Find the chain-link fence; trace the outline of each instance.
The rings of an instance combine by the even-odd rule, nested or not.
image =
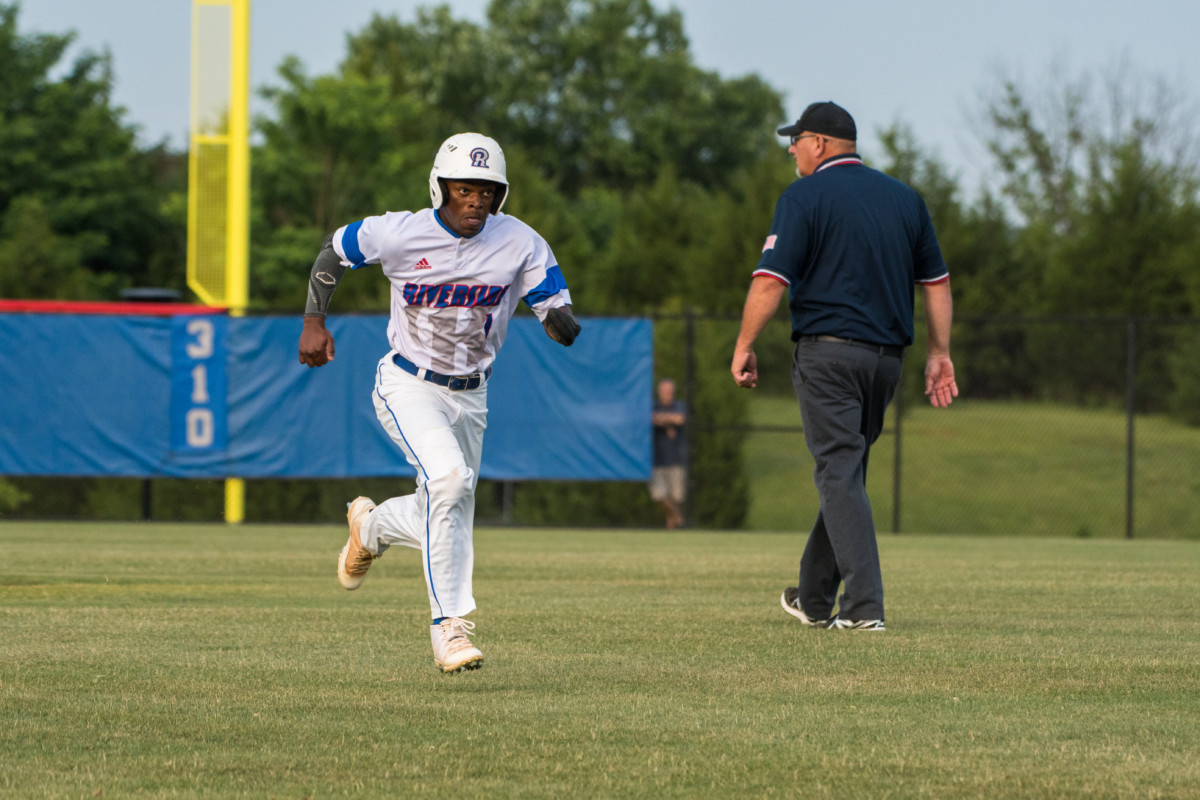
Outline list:
[[[906,358],[904,383],[870,458],[868,488],[879,532],[1200,539],[1200,318],[958,318],[953,329],[952,350],[962,395],[949,409],[932,409],[923,397],[924,331],[920,329]],[[808,531],[819,507],[789,372],[793,347],[783,316],[770,323],[756,344],[761,386],[752,392],[736,388],[728,369],[740,319],[680,314],[655,318],[656,377],[674,377],[689,408],[689,525],[702,529]],[[21,479],[10,480],[7,488],[29,498],[4,516],[35,518],[220,520],[221,482],[159,480],[152,483],[129,479]],[[663,523],[643,484],[486,484],[481,486],[477,516],[489,524],[646,527]],[[259,522],[339,522],[346,496],[396,493],[395,480],[356,479],[341,481],[256,481],[247,483],[247,520]]]
[[[905,378],[883,434],[871,452],[868,486],[878,530],[895,532],[1060,535],[1108,537],[1200,538],[1200,318],[974,318],[956,320],[951,345],[961,396],[949,409],[931,409],[923,396],[924,331],[918,326],[915,346],[906,355]],[[657,373],[676,378],[693,412],[689,421],[693,452],[689,520],[703,526],[712,513],[705,500],[722,492],[719,481],[736,470],[746,481],[746,509],[740,527],[758,530],[807,530],[819,508],[799,414],[790,381],[791,345],[787,321],[773,320],[757,341],[760,387],[752,392],[735,389],[728,369],[739,320],[686,314],[656,318]],[[724,450],[735,439],[741,464],[713,465],[704,453],[710,449]]]

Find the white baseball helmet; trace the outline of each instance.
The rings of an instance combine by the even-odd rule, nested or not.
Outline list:
[[[496,182],[499,186],[492,213],[499,213],[507,196],[506,162],[502,149],[494,139],[478,133],[459,133],[448,138],[438,149],[430,175],[429,182],[432,203],[435,210],[443,206],[446,200],[441,180],[482,180]]]

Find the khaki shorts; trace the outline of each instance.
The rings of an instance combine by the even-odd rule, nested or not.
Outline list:
[[[682,503],[685,496],[685,470],[683,466],[653,467],[650,484],[650,495],[655,501],[672,500],[677,503]]]

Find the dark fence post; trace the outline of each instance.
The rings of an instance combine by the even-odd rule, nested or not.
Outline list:
[[[902,466],[902,428],[904,388],[904,381],[901,380],[894,399],[895,419],[893,466],[893,489],[892,530],[893,534],[898,534],[901,529],[901,488]]]
[[[1134,488],[1135,468],[1134,464],[1135,454],[1135,413],[1136,391],[1135,387],[1136,371],[1136,318],[1130,317],[1127,322],[1127,344],[1126,373],[1127,435],[1126,480],[1126,539],[1132,539],[1134,535],[1134,504],[1135,492]]]
[[[510,526],[514,523],[514,493],[515,489],[514,482],[510,480],[501,481],[501,510],[502,524]]]
[[[694,524],[694,491],[691,466],[691,453],[695,448],[693,419],[695,415],[695,312],[689,305],[685,313],[685,377],[687,412],[684,419],[684,435],[688,450],[684,461],[685,477],[684,528],[691,528]]]
[[[142,483],[141,501],[142,509],[142,517],[143,521],[151,521],[153,516],[153,484],[151,478],[145,478]]]

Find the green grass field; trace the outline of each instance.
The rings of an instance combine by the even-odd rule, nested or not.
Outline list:
[[[975,401],[967,397],[942,411],[923,404],[910,410],[903,423],[903,455],[900,530],[933,533],[1121,538],[1126,532],[1126,416],[1117,409],[1081,409],[1059,405]],[[1139,417],[1135,428],[1134,537],[1200,540],[1200,431],[1162,417]],[[819,504],[812,482],[812,462],[804,443],[796,401],[789,397],[757,396],[749,411],[752,425],[796,427],[796,433],[757,433],[746,436],[745,472],[752,492],[746,527],[753,530],[808,530]],[[868,488],[879,531],[893,531],[894,412],[889,412],[886,431],[872,450]]]
[[[881,545],[888,599],[888,631],[882,634],[805,630],[778,608],[778,594],[792,578],[801,545],[799,535],[482,529],[477,534],[477,639],[488,660],[479,672],[443,677],[431,664],[425,594],[415,553],[393,550],[375,566],[360,592],[341,591],[333,572],[345,528],[7,522],[0,532],[0,797],[456,797],[1200,798],[1200,543],[1023,537],[882,536]]]

